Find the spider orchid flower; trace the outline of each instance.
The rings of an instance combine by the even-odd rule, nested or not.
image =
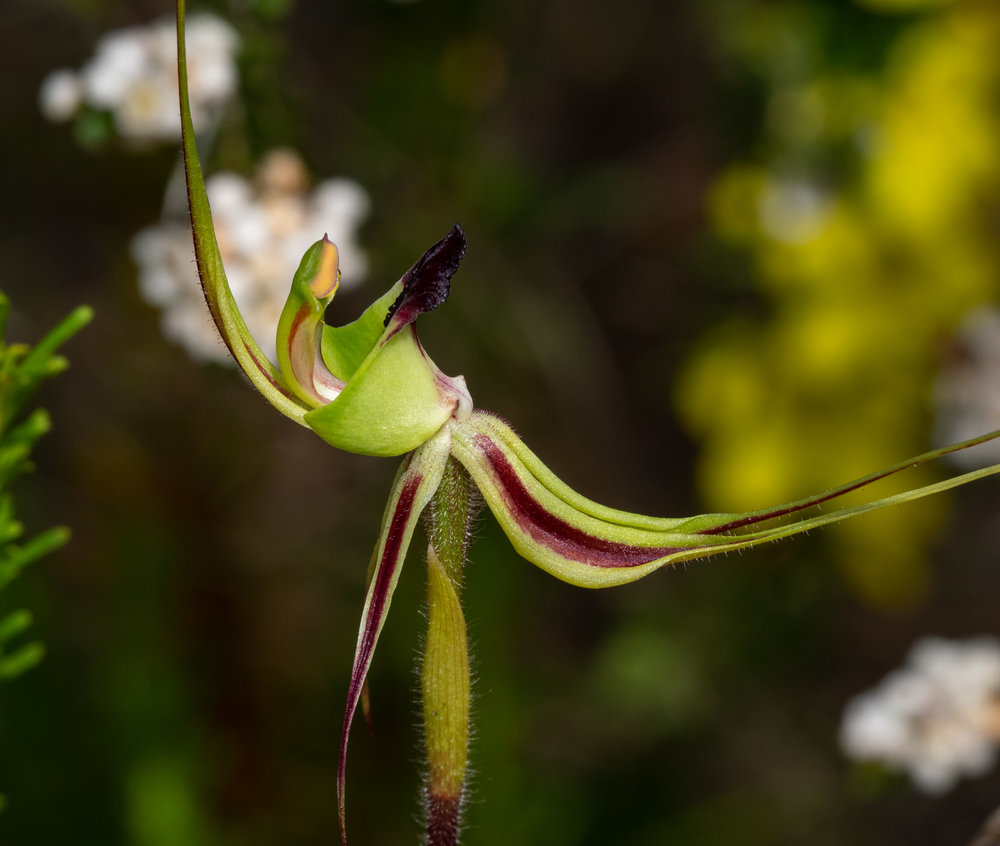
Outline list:
[[[428,629],[422,671],[425,753],[427,761],[425,796],[427,843],[436,846],[458,843],[469,733],[469,671],[460,593],[472,494],[475,486],[519,555],[565,582],[590,589],[626,584],[671,564],[747,548],[945,490],[1000,471],[998,464],[906,492],[820,514],[808,510],[907,469],[1000,436],[1000,431],[921,455],[823,493],[780,506],[739,514],[710,514],[686,518],[655,518],[616,510],[586,499],[557,478],[498,415],[475,409],[462,376],[446,377],[427,355],[417,337],[415,319],[444,303],[467,245],[462,229],[455,226],[354,322],[342,327],[326,326],[322,316],[339,283],[337,248],[324,237],[309,248],[302,260],[277,327],[277,365],[269,361],[249,333],[228,286],[215,235],[190,116],[184,46],[184,0],[177,0],[182,141],[197,264],[206,300],[222,338],[252,383],[274,407],[339,449],[375,456],[404,456],[393,485],[370,567],[343,723],[338,770],[338,812],[342,838],[346,844],[345,783],[347,742],[356,708],[366,700],[366,678],[414,530],[423,513],[428,522]]]

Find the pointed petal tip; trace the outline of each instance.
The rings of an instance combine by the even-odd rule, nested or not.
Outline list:
[[[346,776],[346,749],[347,739],[345,734],[342,738],[337,778],[336,793],[338,808],[338,825],[343,846],[347,846],[346,819],[346,798],[345,794]],[[344,731],[350,731],[348,726]]]

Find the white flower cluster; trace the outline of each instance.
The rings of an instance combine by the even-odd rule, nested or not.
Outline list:
[[[326,180],[310,192],[306,172],[296,153],[286,150],[275,150],[267,156],[251,182],[234,173],[220,173],[209,178],[206,183],[222,259],[233,294],[250,332],[271,360],[275,361],[275,330],[295,271],[306,249],[325,233],[338,246],[343,287],[359,283],[367,271],[367,258],[356,242],[357,230],[369,210],[369,196],[357,182],[344,178]],[[139,270],[140,292],[149,303],[162,308],[161,324],[164,334],[199,360],[232,363],[210,317],[198,280],[190,229],[186,222],[167,221],[139,232],[130,245]]]
[[[892,768],[906,770],[922,791],[939,794],[951,788],[960,777],[984,774],[995,762],[1000,728],[1000,641],[989,636],[959,642],[932,637],[919,640],[911,649],[906,666],[891,673],[876,688],[853,699],[846,708],[841,727],[841,746],[847,755],[856,759],[881,761]]]
[[[109,32],[99,41],[94,55],[78,72],[68,69],[55,70],[44,79],[39,92],[39,106],[46,117],[55,122],[70,120],[84,107],[112,114],[118,132],[124,139],[135,142],[174,141],[180,136],[178,100],[176,33],[172,19],[162,19],[146,26],[126,28]],[[239,36],[229,24],[212,15],[200,14],[188,19],[186,36],[191,107],[195,126],[202,129],[208,121],[215,122],[222,107],[235,92],[238,79],[235,56],[240,44]]]
[[[964,321],[955,335],[950,356],[945,361],[937,377],[935,388],[936,431],[935,440],[944,446],[1000,428],[1000,387],[995,376],[1000,368],[1000,308],[986,307],[973,311]],[[955,464],[970,469],[987,466],[1000,461],[1000,444],[995,441],[950,455]]]

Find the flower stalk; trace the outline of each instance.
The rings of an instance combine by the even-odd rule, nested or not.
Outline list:
[[[449,457],[441,482],[428,510],[427,591],[427,629],[421,672],[421,685],[426,772],[423,798],[427,846],[454,846],[458,843],[466,783],[470,725],[471,682],[465,620],[460,599],[474,500],[470,476],[453,457]]]
[[[459,585],[436,554],[433,546],[429,544],[427,554],[427,574],[428,623],[421,677],[425,753],[427,768],[424,792],[426,835],[426,846],[454,846],[458,843],[466,775],[470,726],[470,707],[471,687],[465,622],[459,597]]]

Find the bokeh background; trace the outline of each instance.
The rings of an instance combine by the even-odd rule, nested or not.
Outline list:
[[[366,284],[337,297],[330,319],[348,321],[458,220],[470,244],[448,305],[421,321],[421,338],[445,372],[465,374],[477,405],[501,412],[548,465],[588,496],[619,507],[662,515],[762,506],[804,495],[929,448],[942,425],[934,386],[967,355],[955,333],[970,312],[995,300],[1000,281],[996,234],[1000,196],[1000,14],[992,2],[909,0],[503,0],[222,0],[201,5],[231,22],[241,38],[240,89],[206,155],[208,168],[250,173],[272,147],[296,148],[314,179],[347,174],[368,190],[372,209],[357,237],[369,258]],[[139,145],[45,120],[37,104],[40,82],[55,67],[83,65],[103,33],[171,13],[160,0],[7,0],[0,24],[0,285],[15,304],[7,337],[32,342],[75,304],[92,304],[97,318],[67,349],[73,367],[41,394],[56,423],[18,490],[18,513],[30,531],[65,523],[74,540],[0,594],[0,607],[30,607],[48,655],[39,668],[0,688],[0,842],[6,846],[311,846],[336,840],[335,757],[367,566],[395,462],[338,454],[267,407],[231,368],[197,362],[160,332],[160,311],[141,297],[129,245],[136,232],[157,222],[178,154],[171,144]],[[590,593],[557,582],[516,557],[487,513],[478,523],[465,594],[477,678],[469,846],[624,844],[964,844],[1000,799],[1000,771],[927,797],[901,776],[844,759],[837,738],[843,704],[896,666],[918,636],[998,634],[1000,488],[989,482],[767,548],[660,573],[626,588]],[[354,732],[347,797],[353,843],[415,843],[419,777],[414,666],[420,640],[423,572],[415,554],[404,572],[370,677],[376,733]]]

